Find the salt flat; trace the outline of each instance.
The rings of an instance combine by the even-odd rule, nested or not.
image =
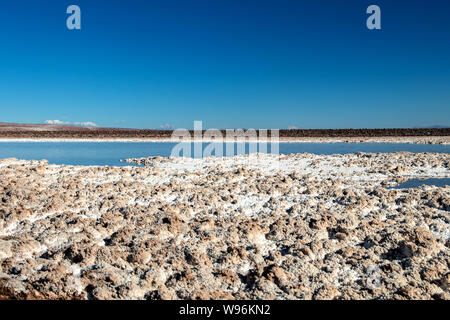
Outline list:
[[[94,167],[50,165],[44,161],[0,160],[0,298],[152,299],[376,299],[449,299],[450,187],[425,186],[420,188],[392,190],[387,188],[409,178],[428,177],[450,177],[449,154],[418,153],[395,153],[331,155],[296,154],[286,156],[260,155],[197,159],[155,157],[146,159],[129,159],[145,167]]]
[[[450,136],[382,136],[366,137],[363,136],[359,137],[279,137],[279,142],[284,143],[400,143],[423,144],[435,144],[446,145],[450,144]],[[0,136],[0,142],[86,142],[159,142],[163,143],[172,142],[179,142],[179,138],[163,137],[119,137],[115,138],[103,137],[84,137],[80,138],[74,137],[52,138],[44,137],[4,137]],[[246,139],[245,142],[272,142],[271,138],[261,138],[257,140]],[[200,140],[203,142],[213,142],[213,140],[204,137]],[[224,138],[222,142],[234,142],[237,140]],[[195,139],[188,140],[194,142],[200,141]]]

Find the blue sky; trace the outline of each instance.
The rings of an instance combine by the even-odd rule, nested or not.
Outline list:
[[[194,120],[203,120],[205,128],[285,128],[292,126],[303,128],[363,128],[450,125],[450,2],[446,0],[422,1],[397,1],[253,0],[159,0],[88,0],[5,0],[0,2],[0,122],[42,123],[47,120],[59,120],[65,122],[93,122],[100,126],[144,128],[155,128],[167,124],[176,127],[192,128]],[[82,30],[71,31],[66,28],[66,8],[72,4],[80,5],[82,15]],[[366,8],[373,3],[381,7],[382,30],[369,31],[366,27]]]

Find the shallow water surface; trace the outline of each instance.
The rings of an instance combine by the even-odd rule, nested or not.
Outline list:
[[[450,178],[438,178],[418,179],[414,178],[399,184],[388,189],[398,189],[411,188],[415,188],[419,187],[423,185],[432,186],[442,187],[450,185]]]
[[[15,158],[29,160],[39,160],[46,159],[52,164],[81,165],[100,165],[119,166],[130,165],[119,160],[129,158],[136,158],[154,156],[170,156],[172,149],[177,143],[155,142],[44,142],[0,142],[0,158]],[[395,143],[279,143],[279,150],[280,154],[289,154],[306,152],[316,154],[343,154],[359,152],[384,153],[407,151],[416,153],[423,152],[450,153],[450,145],[411,144]],[[246,144],[246,154],[250,145]],[[266,146],[270,153],[270,143]],[[210,144],[204,143],[203,149]]]

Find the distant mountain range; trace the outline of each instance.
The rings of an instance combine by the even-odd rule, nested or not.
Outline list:
[[[150,130],[159,131],[171,131],[175,128],[168,128],[164,127],[153,129],[143,129],[121,128],[99,127],[86,126],[82,126],[66,124],[32,124],[10,123],[0,122],[0,132],[29,131],[44,131],[66,131],[83,132],[108,131],[112,130],[117,131],[146,131]],[[434,125],[430,126],[425,126],[409,128],[410,129],[445,129],[450,128],[450,126],[440,125]],[[302,129],[294,127],[287,128],[288,131],[314,131],[320,129]],[[343,130],[397,130],[395,129],[383,129],[333,129],[338,131]],[[330,130],[328,129],[321,129],[324,130]],[[285,130],[287,129],[281,129],[281,130]]]
[[[30,124],[8,123],[0,122],[0,132],[4,132],[6,131],[10,132],[21,131],[36,131],[40,132],[40,131],[44,132],[49,131],[64,131],[85,132],[109,130],[113,128],[95,127],[89,127],[73,125],[63,124],[62,125],[58,124]],[[138,130],[136,129],[114,128],[114,130]]]

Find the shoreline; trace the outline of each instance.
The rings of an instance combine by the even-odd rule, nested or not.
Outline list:
[[[450,144],[450,136],[433,136],[427,137],[421,136],[401,137],[385,136],[387,137],[307,137],[303,138],[295,137],[279,137],[279,143],[397,143],[420,144],[435,144],[446,145]],[[198,141],[194,139],[185,140],[181,141],[176,139],[160,137],[162,138],[8,138],[0,138],[0,143],[29,142],[33,142],[37,143],[42,142],[53,142],[57,143],[68,142],[75,142],[79,143],[83,142],[90,143],[171,143],[188,142],[190,143]],[[257,142],[262,143],[271,143],[272,139],[251,140],[245,139],[245,143],[253,143]],[[200,141],[207,143],[214,142],[212,139],[203,139]],[[223,139],[223,143],[230,142],[239,142],[235,140]]]

